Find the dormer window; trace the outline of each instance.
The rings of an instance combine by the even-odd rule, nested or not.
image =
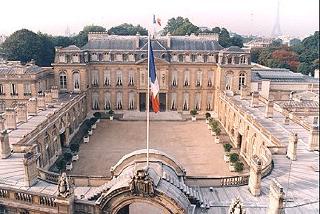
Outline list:
[[[203,55],[203,60],[205,63],[208,62],[208,56],[207,55]]]
[[[246,64],[246,57],[245,56],[241,56],[240,59],[240,64]]]
[[[192,54],[191,57],[191,61],[194,62],[196,61],[196,55]]]
[[[124,62],[127,62],[128,60],[128,55],[127,54],[123,54],[122,57]]]
[[[184,55],[180,54],[178,56],[178,60],[179,62],[183,62],[184,57],[182,56]]]

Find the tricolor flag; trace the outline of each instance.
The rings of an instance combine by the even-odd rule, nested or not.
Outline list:
[[[161,19],[160,18],[156,18],[155,14],[154,16],[153,14],[153,24],[159,24],[157,25],[161,26]]]
[[[151,83],[151,99],[153,111],[156,113],[159,112],[159,108],[160,108],[159,102],[157,96],[159,92],[159,85],[157,80],[155,66],[153,52],[151,42],[149,39],[149,75]]]

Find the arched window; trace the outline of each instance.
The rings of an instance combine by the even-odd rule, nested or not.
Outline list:
[[[61,72],[59,77],[60,81],[60,89],[66,90],[67,88],[67,77],[65,72]]]
[[[246,57],[245,56],[241,56],[240,59],[240,64],[246,64]]]
[[[245,85],[245,74],[243,73],[242,72],[239,76],[239,90],[242,88],[240,87]]]
[[[80,75],[78,71],[77,71],[73,73],[73,82],[74,90],[80,90]]]

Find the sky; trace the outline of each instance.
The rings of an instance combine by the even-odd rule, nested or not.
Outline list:
[[[164,27],[168,19],[179,16],[188,17],[192,23],[198,26],[206,26],[211,28],[217,26],[224,27],[233,32],[243,35],[253,35],[270,36],[275,22],[277,9],[277,0],[176,0],[92,0],[24,0],[2,0],[0,3],[0,34],[9,35],[19,29],[26,28],[36,32],[40,31],[46,33],[54,35],[65,35],[66,29],[69,28],[71,33],[77,33],[86,25],[94,24],[103,26],[108,29],[109,28],[124,23],[140,24],[145,27],[150,27],[152,20],[152,13],[160,17]],[[282,34],[302,38],[312,34],[319,29],[319,0],[280,0],[280,23]]]

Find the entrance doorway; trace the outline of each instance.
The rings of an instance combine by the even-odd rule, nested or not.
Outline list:
[[[237,147],[240,148],[241,148],[242,142],[242,140],[243,136],[239,133],[238,132],[237,141]]]
[[[161,113],[162,112],[166,111],[166,93],[159,93],[159,98],[160,108]]]
[[[60,134],[60,140],[61,148],[65,147],[66,138],[65,133],[66,132],[64,132]]]
[[[139,93],[139,101],[140,107],[139,105],[139,110],[142,112],[146,111],[146,93]]]

